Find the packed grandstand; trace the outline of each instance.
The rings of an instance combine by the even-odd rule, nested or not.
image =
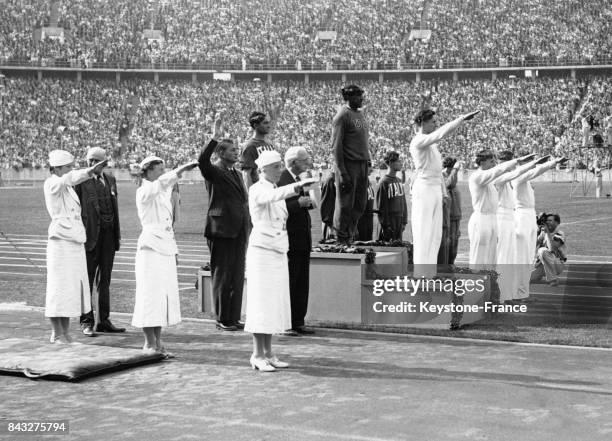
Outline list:
[[[53,1],[5,0],[0,9],[0,70],[5,67],[94,69],[98,67],[171,69],[223,67],[236,70],[352,69],[357,72],[375,69],[445,69],[450,67],[603,65],[598,75],[554,75],[526,78],[501,74],[494,80],[477,75],[456,81],[428,78],[418,82],[394,79],[385,81],[357,80],[366,93],[371,149],[376,165],[390,147],[405,152],[412,136],[411,118],[424,104],[436,108],[441,123],[476,108],[484,110],[478,121],[441,144],[441,150],[470,164],[474,153],[483,148],[524,150],[569,157],[572,167],[590,159],[595,151],[584,152],[577,148],[601,139],[603,145],[612,144],[612,88],[604,66],[612,64],[612,3],[604,1],[501,0],[439,1],[359,0],[316,1],[188,0],[166,1],[72,0]],[[319,166],[331,165],[330,122],[340,102],[341,80],[311,81],[213,81],[209,79],[194,83],[176,78],[158,82],[137,74],[118,82],[104,77],[83,79],[47,76],[40,78],[10,70],[0,81],[0,168],[44,167],[48,150],[62,147],[82,157],[88,146],[102,146],[113,153],[113,166],[127,167],[148,154],[156,154],[176,165],[196,156],[216,111],[225,112],[228,134],[242,144],[252,135],[246,119],[252,110],[270,110],[268,104],[283,102],[271,139],[281,152],[292,145],[307,145]],[[46,27],[64,30],[60,37],[38,39],[36,32]],[[413,38],[412,31],[431,30],[429,39]],[[319,38],[321,30],[333,32],[337,39]]]
[[[270,0],[266,1],[244,0],[64,0],[58,1],[4,0],[0,9],[0,60],[6,63],[82,66],[111,65],[125,67],[144,67],[153,65],[180,68],[221,66],[225,68],[342,69],[442,68],[459,66],[608,64],[612,56],[612,4],[607,0],[580,1],[576,0],[379,0]],[[43,27],[61,28],[64,32],[62,38],[46,39],[42,42],[33,41],[33,31]],[[413,30],[432,30],[430,39],[414,38]],[[336,39],[326,39],[319,31],[333,31]]]

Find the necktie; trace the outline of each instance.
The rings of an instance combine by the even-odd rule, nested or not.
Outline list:
[[[100,175],[98,175],[96,179],[97,179],[98,183],[104,187],[105,186],[103,177]]]

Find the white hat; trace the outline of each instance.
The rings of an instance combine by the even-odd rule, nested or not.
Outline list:
[[[139,166],[141,170],[142,170],[146,169],[149,164],[153,162],[159,161],[164,164],[164,160],[157,156],[148,156],[140,162]]]
[[[282,160],[281,155],[275,151],[267,150],[263,151],[255,161],[256,164],[260,169],[267,165],[283,161]]]
[[[106,159],[106,152],[103,148],[97,147],[92,147],[94,148],[89,148],[87,152],[87,160],[94,159],[99,160],[97,161],[102,161]]]
[[[49,153],[49,165],[52,167],[59,167],[73,163],[75,160],[74,156],[70,153],[64,150],[54,150]]]

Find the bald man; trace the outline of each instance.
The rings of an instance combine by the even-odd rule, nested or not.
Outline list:
[[[285,200],[288,213],[287,224],[287,230],[289,242],[288,260],[292,323],[292,328],[286,331],[286,335],[295,336],[302,334],[312,334],[313,331],[305,327],[305,318],[307,311],[309,292],[309,277],[310,255],[312,246],[311,227],[311,218],[309,212],[313,207],[312,201],[307,193],[302,190],[300,194]],[[311,157],[304,147],[290,147],[285,154],[285,161],[286,169],[282,172],[277,186],[282,186],[291,184],[301,180],[300,175],[310,169],[312,165]]]

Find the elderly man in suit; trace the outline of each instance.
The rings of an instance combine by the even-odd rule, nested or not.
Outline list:
[[[109,290],[115,253],[120,247],[120,231],[116,180],[112,175],[101,170],[93,175],[93,179],[87,180],[75,186],[75,191],[79,197],[82,209],[82,218],[86,231],[86,241],[85,245],[90,289],[92,296],[92,311],[82,315],[80,319],[82,332],[89,337],[94,335],[94,324],[96,332],[124,332],[126,328],[117,328],[110,322],[110,295]],[[90,166],[107,159],[106,151],[99,147],[89,148],[87,154],[87,161]]]
[[[205,232],[211,256],[212,289],[218,329],[224,331],[234,331],[245,328],[240,321],[245,269],[246,248],[250,225],[247,190],[240,174],[234,167],[239,158],[239,147],[230,139],[222,139],[222,119],[218,116],[215,121],[213,136],[198,158],[200,172],[206,181],[206,187],[209,194],[209,204]],[[213,164],[211,158],[213,153],[217,153],[218,161]]]
[[[311,219],[309,211],[313,206],[310,196],[302,189],[299,194],[285,200],[288,212],[287,229],[289,243],[288,258],[289,277],[292,323],[292,329],[285,331],[286,335],[296,336],[300,334],[313,334],[313,331],[305,327],[305,316],[307,311],[309,291],[309,276],[310,254],[312,245],[311,228]],[[281,174],[277,185],[284,186],[301,181],[300,175],[308,170],[312,164],[311,158],[306,149],[298,146],[289,148],[285,154],[285,162],[286,168]]]

